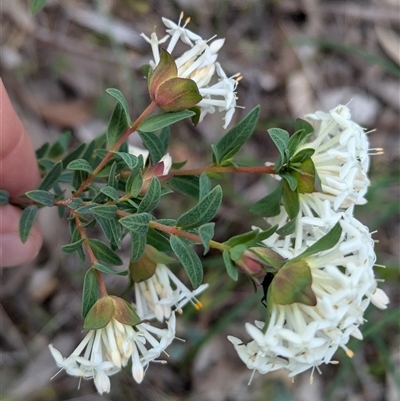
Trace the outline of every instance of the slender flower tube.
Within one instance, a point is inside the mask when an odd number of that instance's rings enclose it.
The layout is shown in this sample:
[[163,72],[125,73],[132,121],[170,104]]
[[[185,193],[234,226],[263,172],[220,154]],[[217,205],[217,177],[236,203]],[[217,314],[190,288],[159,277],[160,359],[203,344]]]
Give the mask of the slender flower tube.
[[[178,77],[192,79],[196,84],[200,94],[203,98],[197,105],[200,107],[200,121],[202,121],[206,114],[215,112],[216,108],[221,112],[226,111],[224,119],[225,120],[224,129],[228,126],[235,111],[237,98],[236,93],[237,84],[242,78],[240,73],[228,78],[219,63],[216,62],[218,54],[224,43],[225,39],[218,39],[211,42],[204,40],[198,35],[187,29],[186,27],[190,20],[188,17],[182,26],[183,12],[177,24],[170,20],[165,18],[162,19],[164,24],[168,29],[165,31],[169,34],[158,40],[156,33],[152,33],[150,38],[142,33],[141,35],[151,46],[153,55],[153,59],[149,63],[153,71],[160,61],[160,46],[169,41],[166,51],[172,55],[179,40],[190,48],[178,57],[175,57],[175,63],[178,70]],[[217,83],[210,84],[216,72]]]
[[287,241],[278,237],[267,239],[268,246],[286,258],[290,259],[298,255],[330,231],[338,219],[342,230],[341,237],[337,244],[331,249],[309,256],[304,259],[310,269],[312,278],[312,290],[317,300],[316,306],[310,306],[299,302],[283,305],[272,303],[271,317],[266,327],[264,323],[246,324],[246,330],[252,340],[246,344],[234,337],[229,337],[239,355],[249,368],[264,373],[281,367],[289,371],[291,377],[311,368],[316,369],[320,364],[332,363],[331,358],[338,348],[344,349],[348,356],[352,357],[353,353],[346,346],[351,336],[362,339],[359,327],[364,321],[363,315],[371,301],[383,310],[389,301],[385,293],[378,288],[373,269],[375,262],[374,243],[367,228],[348,213],[337,213],[326,211],[324,218],[317,217],[298,225],[303,231],[301,237],[303,241],[294,248],[292,237]]
[[180,312],[183,307],[189,302],[193,304],[196,309],[200,309],[202,304],[196,297],[208,287],[208,283],[200,286],[194,291],[190,291],[166,265],[162,264],[157,264],[155,274],[150,278],[139,283],[135,283],[135,295],[137,312],[142,320],[156,318],[161,322],[165,319],[169,318],[173,310]]

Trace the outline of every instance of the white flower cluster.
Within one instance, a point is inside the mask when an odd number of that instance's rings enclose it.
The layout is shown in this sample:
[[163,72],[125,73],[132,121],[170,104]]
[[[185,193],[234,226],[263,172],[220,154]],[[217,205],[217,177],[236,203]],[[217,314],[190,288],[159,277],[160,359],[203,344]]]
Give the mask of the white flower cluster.
[[[296,219],[295,233],[284,237],[275,234],[263,242],[286,259],[295,258],[328,233],[338,221],[342,229],[341,238],[333,248],[304,258],[311,270],[312,288],[317,300],[316,307],[298,303],[283,305],[273,304],[267,328],[263,322],[246,323],[246,331],[252,339],[246,344],[236,337],[228,336],[239,356],[248,368],[263,374],[279,369],[287,369],[290,377],[312,368],[311,379],[315,368],[324,363],[336,363],[330,359],[340,346],[350,357],[354,355],[346,346],[351,336],[362,340],[362,335],[358,327],[364,322],[363,313],[371,302],[379,308],[385,309],[389,299],[382,290],[378,289],[373,269],[376,259],[373,240],[367,228],[352,216],[354,204],[364,203],[364,195],[369,182],[367,175],[368,165],[368,142],[364,131],[350,119],[350,114],[346,106],[339,106],[328,114],[318,112],[310,116],[316,123],[315,140],[309,144],[317,150],[313,157],[317,172],[322,177],[323,193],[300,194],[300,212]],[[266,219],[270,224],[282,226],[290,220],[283,206],[280,215]]]
[[[237,97],[235,92],[238,83],[242,77],[240,73],[228,78],[217,60],[218,52],[224,44],[225,39],[219,39],[215,40],[210,43],[186,28],[191,18],[189,18],[181,25],[183,14],[182,12],[177,24],[166,18],[162,18],[163,23],[169,29],[166,29],[167,35],[159,39],[154,31],[149,38],[143,32],[141,35],[151,46],[154,60],[149,61],[153,70],[158,64],[160,60],[159,46],[169,41],[166,51],[171,54],[174,50],[179,40],[191,48],[185,52],[179,57],[174,60],[178,69],[178,77],[192,79],[197,84],[200,94],[203,98],[198,104],[201,110],[200,117],[201,122],[206,114],[215,112],[216,108],[221,112],[226,111],[224,119],[225,120],[224,129],[228,126],[235,111]],[[216,72],[218,82],[210,84]]]
[[150,362],[157,359],[175,337],[175,316],[172,312],[169,319],[167,329],[160,329],[145,323],[140,323],[134,327],[123,324],[112,318],[110,322],[103,328],[95,330],[89,330],[82,341],[69,357],[65,358],[52,344],[48,346],[58,366],[71,375],[86,379],[93,379],[99,394],[110,391],[110,376],[116,373],[131,360],[133,377],[137,383],[141,383]]

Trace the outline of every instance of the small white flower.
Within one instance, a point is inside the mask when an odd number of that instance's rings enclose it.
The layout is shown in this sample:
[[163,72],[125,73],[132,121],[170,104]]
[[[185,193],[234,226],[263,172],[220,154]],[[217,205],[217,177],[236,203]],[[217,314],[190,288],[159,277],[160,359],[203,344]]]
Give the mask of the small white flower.
[[[264,373],[273,367],[268,362],[282,357],[287,363],[283,368],[289,371],[291,377],[311,368],[312,372],[321,364],[331,363],[331,358],[339,347],[345,350],[346,354],[352,358],[353,354],[346,345],[351,337],[362,338],[359,328],[364,322],[363,314],[371,301],[383,310],[389,301],[385,293],[377,287],[377,282],[374,276],[373,267],[375,263],[374,243],[368,229],[348,213],[335,213],[318,198],[310,211],[303,210],[296,220],[297,226],[295,234],[282,238],[277,235],[269,238],[264,242],[272,249],[288,259],[295,257],[328,233],[338,220],[342,228],[341,238],[333,248],[310,256],[305,259],[310,268],[312,279],[312,289],[317,299],[317,306],[310,306],[300,303],[285,305],[273,304],[267,329],[257,321],[255,325],[246,324],[246,329],[252,340],[246,345],[231,339],[241,358],[249,368]],[[274,223],[288,221],[283,210],[281,215],[276,217]],[[322,217],[315,213],[317,209]],[[298,236],[302,241],[297,243]]]
[[322,193],[314,193],[324,199],[330,200],[336,210],[340,208],[347,208],[352,205],[366,203],[364,196],[370,183],[367,174],[369,167],[369,152],[381,153],[381,149],[369,150],[369,142],[364,129],[351,120],[351,115],[347,106],[339,105],[328,113],[318,111],[313,114],[309,114],[304,117],[311,122],[315,130],[312,141],[305,144],[297,150],[304,148],[314,148],[315,152],[312,158],[321,181]]
[[[141,35],[151,46],[154,60],[150,61],[150,67],[154,70],[160,60],[159,45],[169,41],[166,51],[172,54],[179,40],[190,47],[188,50],[175,59],[179,77],[192,79],[196,84],[203,99],[197,104],[200,108],[200,120],[201,122],[206,114],[215,112],[216,108],[221,112],[226,111],[224,129],[228,126],[235,111],[237,98],[236,94],[236,90],[238,83],[242,77],[240,73],[228,78],[219,63],[216,62],[218,56],[218,52],[223,46],[225,39],[218,39],[211,42],[204,40],[198,35],[187,29],[186,27],[190,20],[189,17],[182,26],[183,13],[181,13],[179,20],[177,24],[166,18],[162,18],[164,24],[167,28],[168,35],[159,40],[156,34],[152,33],[149,39],[143,32]],[[217,83],[209,85],[215,75],[215,71],[217,74]]]
[[169,172],[172,166],[172,159],[169,153],[168,153],[164,155],[159,162],[163,162],[164,169],[163,171],[163,175],[167,175]]
[[144,323],[137,325],[129,337],[124,340],[124,349],[129,350],[131,354],[132,362],[132,376],[137,383],[141,383],[150,362],[155,361],[160,355],[168,347],[175,337],[175,330],[176,322],[174,313],[172,313],[169,319],[167,329],[161,329],[151,326],[150,324]]
[[197,309],[201,308],[201,302],[196,299],[196,296],[205,290],[209,284],[204,284],[200,286],[194,291],[190,291],[166,265],[162,264],[158,264],[154,275],[148,279],[139,283],[135,283],[135,295],[137,312],[141,319],[151,319],[155,317],[161,322],[165,319],[169,318],[173,310],[181,311],[181,308],[190,301]]

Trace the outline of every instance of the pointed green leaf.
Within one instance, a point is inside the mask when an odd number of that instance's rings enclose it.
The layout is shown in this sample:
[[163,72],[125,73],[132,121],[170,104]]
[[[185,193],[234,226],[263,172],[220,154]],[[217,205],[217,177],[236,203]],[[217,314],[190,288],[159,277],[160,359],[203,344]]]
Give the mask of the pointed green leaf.
[[9,193],[5,190],[0,190],[0,205],[7,205],[9,202]]
[[46,191],[40,190],[33,190],[26,193],[26,196],[36,202],[42,205],[48,206],[50,207],[54,205],[54,196],[53,194]]
[[140,133],[151,133],[158,130],[171,125],[179,121],[192,117],[195,113],[189,110],[182,110],[175,112],[169,112],[149,117],[142,122],[139,126]]
[[143,144],[149,152],[153,165],[160,161],[164,154],[162,150],[163,148],[163,144],[160,138],[155,134],[151,132],[146,132],[138,131],[139,134],[143,142]]
[[337,244],[340,239],[342,232],[342,228],[339,221],[326,235],[321,238],[315,243],[309,247],[301,254],[297,256],[292,260],[299,260],[304,259],[310,256],[320,252],[325,251],[332,248]]
[[142,213],[140,214],[136,214],[125,217],[120,219],[119,222],[121,225],[128,229],[129,232],[134,233],[141,235],[145,235],[147,232],[149,227],[149,223],[153,218],[152,214],[146,213]]
[[296,119],[295,126],[295,132],[290,138],[288,144],[289,154],[292,155],[296,153],[296,149],[300,146],[304,144],[314,131],[314,129],[312,125],[306,121],[301,119]]
[[163,146],[162,147],[161,152],[164,154],[166,154],[169,146],[170,138],[170,127],[169,126],[162,128],[162,129],[160,133],[159,138]]
[[282,202],[285,209],[290,219],[294,219],[298,214],[300,210],[300,206],[299,195],[296,191],[292,191],[290,188],[288,183],[284,180],[282,181],[283,191]]
[[117,220],[116,219],[110,220],[111,219],[106,219],[97,215],[93,215],[100,226],[104,234],[109,242],[119,248],[121,248],[121,241],[122,229]]
[[297,181],[295,177],[289,172],[284,172],[279,174],[287,183],[288,184],[291,191],[295,191],[297,187]]
[[292,173],[298,184],[298,188],[297,189],[299,193],[311,193],[316,191],[319,183],[317,174],[314,163],[311,158],[303,161],[298,170],[294,171]]
[[116,213],[118,209],[116,205],[103,205],[101,206],[97,206],[93,207],[90,209],[93,215],[96,215],[102,217],[106,219],[113,219],[116,217]]
[[282,236],[286,236],[291,234],[294,233],[296,226],[296,220],[295,218],[291,220],[277,230],[276,229],[276,233]]
[[47,155],[48,158],[55,159],[61,157],[66,151],[68,147],[71,140],[71,132],[68,131],[63,133],[59,136],[57,140],[50,148]]
[[123,134],[129,126],[129,124],[124,108],[121,103],[117,103],[114,110],[109,122],[106,133],[107,143],[109,147],[113,147],[118,141]]
[[202,225],[198,228],[198,232],[204,249],[203,255],[204,255],[209,252],[210,245],[209,243],[212,239],[214,235],[214,229],[215,223],[211,222],[212,223],[207,223]]
[[149,228],[147,235],[147,244],[148,244],[163,252],[171,252],[171,246],[170,248],[169,238],[166,237],[163,233],[156,230],[152,228]]
[[130,169],[132,169],[136,167],[138,163],[138,158],[135,156],[131,154],[123,152],[115,152],[115,154],[119,156],[125,163]]
[[141,171],[139,168],[134,168],[131,172],[126,182],[125,187],[125,192],[133,197],[137,197],[139,194],[143,185],[143,179]]
[[105,194],[106,196],[110,198],[114,201],[118,201],[120,197],[118,191],[114,188],[109,186],[105,186],[100,189],[101,193]]
[[143,198],[140,204],[138,209],[138,213],[148,212],[152,210],[158,205],[160,198],[161,189],[161,185],[160,182],[156,176],[153,176],[149,186],[144,197]]
[[246,142],[250,137],[254,131],[256,127],[260,112],[260,108],[261,107],[257,106],[243,119],[234,127],[226,134],[221,138],[217,144],[212,147],[216,164],[221,164],[225,159],[226,161],[228,154],[231,159],[234,155],[233,150],[236,150],[235,154]]
[[275,190],[265,197],[256,202],[252,207],[251,205],[250,211],[255,214],[265,217],[272,217],[280,214],[280,209],[282,193],[282,184],[281,182]]
[[202,283],[203,277],[203,268],[200,259],[194,250],[188,245],[180,238],[172,235],[170,239],[171,248],[178,258],[185,270],[187,274],[194,289],[195,289]]
[[108,263],[114,266],[118,266],[123,264],[123,262],[121,258],[104,243],[102,241],[95,239],[89,239],[89,243],[92,250],[97,259],[103,262]]
[[130,273],[129,272],[128,270],[118,271],[115,270],[111,267],[103,265],[99,263],[96,263],[91,267],[101,272],[106,274],[110,274],[122,276],[126,276]]
[[84,171],[74,170],[76,171],[73,171],[72,186],[75,190],[79,190],[78,189],[83,182],[88,178],[88,173]]
[[290,260],[280,269],[278,271],[271,283],[270,290],[274,304],[287,305],[297,302],[314,307],[317,303],[316,297],[311,287],[312,283],[312,277],[310,268],[304,260],[298,260],[294,262]]
[[200,200],[204,198],[211,190],[211,180],[207,177],[206,173],[202,173],[199,179],[199,198]]
[[199,177],[195,176],[176,176],[169,180],[169,184],[171,185],[177,190],[182,193],[190,196],[197,199],[199,198]]
[[231,260],[229,252],[225,250],[224,252],[223,250],[223,258],[226,269],[229,276],[235,281],[239,280],[238,279],[238,271],[235,265]]
[[119,103],[122,107],[125,115],[126,121],[128,125],[132,122],[131,121],[129,114],[129,108],[126,100],[124,96],[120,90],[113,88],[109,88],[105,90],[107,91],[106,92],[115,98]]
[[38,210],[38,206],[32,205],[24,209],[21,216],[19,224],[19,235],[21,239],[22,243],[24,243],[27,241],[34,224],[37,214]]
[[256,237],[259,231],[253,230],[252,231],[237,235],[232,237],[223,243],[232,248],[238,245],[242,244],[247,243],[254,240]]
[[279,152],[280,156],[279,160],[275,164],[274,170],[279,173],[280,167],[287,162],[286,157],[288,150],[288,146],[289,136],[288,132],[282,129],[278,128],[272,128],[267,130],[272,140],[276,146]]
[[131,233],[131,251],[130,260],[131,262],[135,262],[139,260],[143,255],[147,241],[146,235],[142,235],[134,233]]
[[64,156],[62,160],[63,168],[66,168],[69,163],[74,160],[79,159],[80,155],[81,156],[84,151],[86,147],[86,143],[82,143],[75,149],[70,152],[65,156]]
[[82,244],[84,240],[85,239],[81,238],[80,239],[74,242],[61,246],[61,250],[66,254],[70,254],[78,250],[79,249],[81,249]]
[[305,148],[298,152],[290,159],[290,163],[292,164],[295,163],[302,163],[306,160],[310,158],[315,153],[315,149],[309,148]]
[[36,158],[39,159],[43,158],[47,153],[50,147],[50,145],[47,141],[47,143],[45,143],[37,149],[35,150]]
[[40,184],[37,189],[46,191],[51,189],[52,187],[57,181],[63,170],[62,163],[60,160],[59,162],[57,162],[45,176]]
[[111,167],[107,182],[107,185],[115,189],[118,189],[118,180],[116,176],[117,164],[118,163],[114,162],[113,163]]
[[177,226],[178,226],[184,229],[199,227],[201,225],[208,222],[215,216],[218,211],[221,204],[222,198],[222,188],[218,185],[212,190],[191,209],[180,217],[177,222]]
[[98,295],[99,287],[95,269],[91,268],[86,272],[84,279],[83,287],[82,302],[82,318],[85,319],[88,313],[95,303],[96,303]]

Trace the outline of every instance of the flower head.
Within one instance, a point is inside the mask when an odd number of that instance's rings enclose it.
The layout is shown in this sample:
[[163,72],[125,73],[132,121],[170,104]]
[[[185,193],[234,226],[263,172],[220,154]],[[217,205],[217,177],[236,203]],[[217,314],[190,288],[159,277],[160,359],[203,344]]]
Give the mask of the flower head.
[[246,344],[237,342],[241,340],[230,338],[242,359],[250,367],[262,373],[275,369],[277,365],[289,371],[289,377],[311,368],[316,368],[323,363],[330,363],[333,355],[339,347],[345,350],[348,356],[354,355],[346,346],[351,336],[362,339],[359,327],[364,321],[363,315],[370,302],[383,309],[389,301],[386,294],[377,287],[377,282],[374,276],[373,267],[375,263],[374,243],[367,228],[348,213],[330,213],[327,209],[324,218],[317,217],[299,223],[302,217],[298,217],[301,242],[296,244],[294,238],[289,236],[283,239],[278,236],[268,238],[268,246],[286,258],[290,259],[300,254],[329,232],[338,219],[342,230],[338,243],[331,249],[319,252],[304,259],[311,271],[312,281],[311,287],[317,301],[315,306],[296,302],[285,305],[272,303],[270,319],[266,326],[262,323],[246,324],[246,329],[252,340]]
[[151,319],[155,317],[161,322],[165,319],[169,318],[173,310],[181,311],[181,308],[190,302],[197,308],[201,308],[201,302],[195,297],[208,287],[208,283],[200,286],[194,291],[190,291],[174,273],[164,264],[157,264],[155,272],[150,278],[139,283],[135,283],[135,290],[136,306],[138,314],[142,319]]
[[[317,194],[322,199],[328,199],[333,205],[335,209],[348,207],[355,204],[363,204],[367,202],[364,197],[370,182],[367,176],[369,166],[369,156],[370,152],[368,139],[364,129],[351,120],[351,115],[347,106],[339,105],[328,113],[319,111],[304,116],[314,126],[315,130],[312,141],[305,144],[297,150],[310,147],[316,150],[311,158],[320,177],[322,186],[322,192]],[[380,153],[381,149],[377,149],[374,153]]]
[[[200,122],[207,113],[214,113],[216,108],[221,112],[226,111],[224,129],[228,126],[231,120],[236,107],[236,87],[241,78],[240,73],[228,78],[220,65],[216,61],[218,56],[218,52],[224,44],[224,39],[218,39],[211,42],[204,40],[198,35],[187,29],[186,27],[190,20],[188,17],[182,26],[183,13],[180,18],[177,24],[170,20],[165,18],[162,19],[164,24],[168,29],[165,31],[169,34],[158,40],[156,33],[152,33],[149,39],[143,32],[141,35],[151,46],[154,60],[150,60],[150,66],[154,72],[161,59],[160,52],[160,46],[170,40],[166,50],[169,54],[173,53],[179,40],[190,48],[174,60],[177,70],[177,77],[182,78],[189,79],[195,82],[202,98],[197,104],[200,109]],[[209,85],[216,73],[217,75],[217,83]]]

